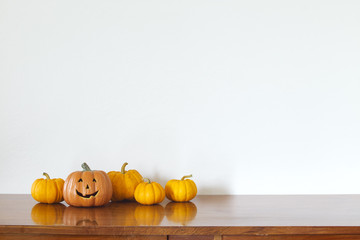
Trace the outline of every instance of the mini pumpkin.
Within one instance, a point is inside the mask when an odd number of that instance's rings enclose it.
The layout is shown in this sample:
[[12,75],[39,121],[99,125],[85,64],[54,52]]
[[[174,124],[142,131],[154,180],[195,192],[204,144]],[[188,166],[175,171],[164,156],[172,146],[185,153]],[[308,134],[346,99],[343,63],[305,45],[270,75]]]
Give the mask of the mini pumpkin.
[[185,179],[193,176],[191,175],[187,175],[183,177],[182,176],[181,180],[177,180],[173,179],[174,180],[169,180],[165,186],[165,190],[166,196],[169,200],[177,202],[186,202],[191,200],[195,197],[197,193],[197,189],[196,185],[193,180],[189,179]]
[[63,222],[63,216],[66,206],[60,203],[52,204],[39,203],[35,205],[34,205],[31,211],[31,217],[34,223],[41,225],[55,225],[62,224]]
[[134,213],[137,224],[138,225],[144,225],[149,226],[160,225],[165,215],[165,212],[164,207],[158,204],[154,204],[156,205],[141,205],[137,206]]
[[77,171],[70,174],[65,181],[64,186],[64,198],[66,202],[70,205],[78,207],[87,207],[100,206],[104,205],[110,201],[112,194],[112,187],[111,182],[109,178],[105,172],[100,170],[91,170],[89,166],[85,163],[82,164],[83,171]]
[[63,190],[64,180],[60,178],[51,179],[49,175],[48,174],[44,172],[43,175],[47,178],[45,179],[41,178],[34,181],[31,188],[31,194],[33,198],[37,201],[41,203],[46,203],[50,204],[54,203],[58,203],[64,200],[63,197]]
[[121,171],[111,171],[107,173],[112,183],[113,189],[113,194],[111,200],[114,201],[130,200],[134,200],[134,192],[138,184],[141,183],[143,178],[137,170],[131,170],[125,171],[125,167],[129,164],[126,161],[122,166]]
[[136,201],[144,205],[150,205],[157,204],[163,201],[165,197],[165,191],[164,189],[159,183],[155,182],[151,182],[149,179],[145,178],[143,182],[138,185],[135,190],[134,195]]
[[195,204],[191,202],[170,202],[165,206],[165,211],[167,219],[175,223],[179,223],[184,226],[191,222],[196,217],[197,213],[197,208]]

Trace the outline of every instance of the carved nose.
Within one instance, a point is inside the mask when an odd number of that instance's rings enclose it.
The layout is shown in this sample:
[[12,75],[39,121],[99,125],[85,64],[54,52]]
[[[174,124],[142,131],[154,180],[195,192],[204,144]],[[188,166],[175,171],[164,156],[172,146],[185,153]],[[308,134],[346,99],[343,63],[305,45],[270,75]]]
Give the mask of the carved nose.
[[87,183],[86,189],[89,189],[89,185]]

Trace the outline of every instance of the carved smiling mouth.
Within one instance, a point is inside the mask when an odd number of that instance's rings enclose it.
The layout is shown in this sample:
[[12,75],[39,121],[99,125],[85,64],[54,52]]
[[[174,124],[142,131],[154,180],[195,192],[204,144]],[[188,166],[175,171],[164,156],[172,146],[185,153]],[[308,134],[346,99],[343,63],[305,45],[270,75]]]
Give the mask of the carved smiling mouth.
[[99,191],[99,190],[91,194],[84,195],[77,190],[76,191],[77,195],[83,198],[89,198],[93,196],[94,198],[96,196]]

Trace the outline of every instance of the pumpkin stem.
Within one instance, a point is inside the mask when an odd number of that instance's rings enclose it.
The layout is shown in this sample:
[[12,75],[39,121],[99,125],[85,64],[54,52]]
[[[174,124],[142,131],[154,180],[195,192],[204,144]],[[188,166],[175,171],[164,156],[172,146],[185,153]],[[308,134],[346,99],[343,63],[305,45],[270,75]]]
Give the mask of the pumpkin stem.
[[44,172],[43,171],[43,175],[47,178],[45,179],[50,180],[50,178],[48,174]]
[[143,181],[148,183],[152,183],[151,182],[149,178],[143,178]]
[[181,178],[181,180],[185,180],[183,179],[188,178],[192,177],[192,174],[188,175],[186,175]]
[[81,166],[83,169],[83,171],[92,171],[88,165],[86,165],[88,164],[84,162]]
[[121,173],[124,174],[125,174],[125,167],[129,164],[126,162],[122,165],[121,169]]

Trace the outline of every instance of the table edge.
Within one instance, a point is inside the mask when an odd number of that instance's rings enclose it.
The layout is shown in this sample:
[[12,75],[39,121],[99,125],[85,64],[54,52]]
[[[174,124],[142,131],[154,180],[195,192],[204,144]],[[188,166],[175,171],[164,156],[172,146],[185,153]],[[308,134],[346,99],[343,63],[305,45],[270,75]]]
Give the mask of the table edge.
[[240,226],[201,226],[197,227],[191,226],[169,226],[138,226],[134,227],[130,226],[94,226],[90,227],[56,226],[36,226],[14,225],[0,225],[0,234],[48,234],[71,235],[154,235],[239,235],[250,236],[273,235],[360,235],[360,226],[258,226],[254,227]]

